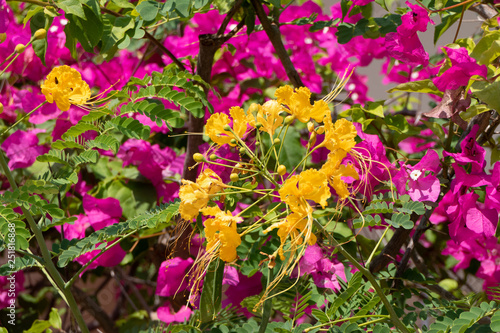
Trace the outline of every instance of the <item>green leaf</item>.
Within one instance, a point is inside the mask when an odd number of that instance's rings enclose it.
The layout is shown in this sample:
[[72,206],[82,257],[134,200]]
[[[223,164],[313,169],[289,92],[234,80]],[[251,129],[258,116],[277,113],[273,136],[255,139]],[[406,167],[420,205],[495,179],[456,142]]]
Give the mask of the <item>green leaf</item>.
[[50,313],[49,316],[49,322],[53,328],[60,329],[62,328],[62,322],[61,318],[57,309],[53,308],[52,308]]
[[367,101],[363,110],[366,112],[382,118],[384,118],[384,108],[383,110],[384,101],[379,101],[373,102]]
[[441,23],[435,26],[434,37],[434,44],[436,44],[439,38],[460,18],[461,14],[461,9],[463,7],[459,7],[460,11],[460,12],[456,12],[458,11],[452,9],[452,10],[445,12],[441,19]]
[[282,133],[281,139],[283,146],[281,150],[280,159],[280,164],[284,164],[287,170],[293,170],[294,167],[299,164],[303,157],[305,152],[305,148],[300,142],[300,135],[297,129],[290,127],[286,135],[283,140],[284,133]]
[[492,83],[487,82],[483,81],[477,81],[472,84],[471,89],[474,95],[478,97],[482,101],[486,103],[490,108],[500,112],[500,81],[496,81]]
[[87,150],[76,156],[72,156],[72,160],[75,166],[76,166],[87,163],[93,163],[93,164],[97,163],[97,161],[100,155],[99,155],[98,151],[94,150]]
[[486,31],[483,36],[476,45],[471,53],[471,57],[475,58],[479,64],[483,64],[488,65],[495,59],[500,55],[500,45],[499,41],[500,37],[500,31],[496,30],[492,31]]
[[491,108],[486,105],[482,104],[477,104],[470,107],[464,112],[462,112],[459,114],[461,118],[465,120],[466,121],[468,121],[477,115],[486,112],[491,111]]
[[36,260],[32,258],[28,257],[16,257],[14,261],[14,265],[12,266],[11,267],[11,262],[8,262],[0,267],[0,276],[8,276],[16,272],[33,266],[36,265]]
[[124,222],[117,223],[99,230],[93,233],[85,238],[80,240],[75,244],[71,245],[68,249],[64,249],[61,253],[58,260],[58,266],[63,267],[76,258],[81,255],[96,249],[102,249],[104,245],[97,246],[96,244],[118,238],[121,239],[140,230],[148,228],[152,229],[163,223],[169,223],[178,213],[179,201],[175,201],[167,204],[163,204],[152,210],[139,215]]
[[86,19],[82,4],[77,0],[64,0],[62,1],[56,2],[56,5],[60,8],[67,14],[71,14],[81,18],[85,20]]
[[99,132],[99,128],[90,123],[80,122],[69,129],[62,135],[62,139],[74,138],[88,131],[89,131],[93,130]]
[[102,21],[99,16],[97,16],[91,8],[85,6],[83,7],[87,20],[81,20],[81,25],[87,39],[92,47],[95,47],[101,40],[103,33],[103,25]]
[[51,145],[53,149],[57,149],[61,150],[66,149],[85,149],[85,147],[73,141],[67,141],[57,140],[57,141],[52,143],[52,145]]
[[222,288],[222,284],[225,262],[218,258],[212,261],[209,265],[204,279],[202,292],[200,300],[200,310],[202,323],[204,323],[212,321],[220,310],[221,306]]
[[106,126],[111,126],[117,129],[128,137],[132,138],[141,139],[145,140],[149,138],[150,132],[151,130],[149,126],[144,125],[137,120],[132,118],[124,117],[115,117],[106,123]]
[[390,93],[397,91],[415,92],[422,93],[429,93],[434,94],[441,97],[443,96],[443,92],[439,91],[435,85],[434,85],[430,79],[423,80],[410,82],[400,84],[393,88],[387,91]]
[[495,332],[500,332],[500,311],[496,311],[491,318],[491,322],[490,326],[492,331]]
[[128,8],[133,9],[136,7],[133,4],[128,1],[124,0],[111,0],[111,2],[121,8]]
[[[36,7],[31,9],[27,12],[25,17],[23,20],[23,25],[26,26],[27,22],[36,14],[40,12],[43,12],[43,7],[39,6]],[[30,26],[31,28],[31,23]]]
[[175,10],[179,15],[181,17],[185,18],[190,16],[191,0],[176,0],[175,3]]
[[[136,10],[144,20],[145,21],[151,21],[155,19],[159,9],[159,3],[151,0],[146,0],[148,1],[143,1],[138,4],[136,8]],[[176,3],[177,5],[177,0]]]

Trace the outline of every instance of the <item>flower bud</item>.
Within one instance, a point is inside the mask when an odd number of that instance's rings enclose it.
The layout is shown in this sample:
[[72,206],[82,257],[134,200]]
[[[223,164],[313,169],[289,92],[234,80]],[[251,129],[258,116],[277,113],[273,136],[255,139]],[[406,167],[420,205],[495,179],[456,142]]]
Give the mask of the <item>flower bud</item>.
[[21,53],[24,52],[24,51],[26,47],[25,45],[21,44],[17,44],[15,48],[15,52],[17,53]]
[[279,145],[281,142],[282,141],[278,138],[276,138],[275,137],[274,142],[275,145]]
[[230,176],[230,180],[233,182],[237,182],[239,179],[239,175],[236,173],[231,173]]
[[258,122],[256,122],[255,126],[258,130],[259,129],[263,126],[262,123]]
[[44,29],[39,29],[35,32],[34,37],[34,39],[37,40],[45,39],[47,35],[47,31]]
[[314,130],[314,123],[310,121],[307,123],[307,127],[309,132],[313,132]]
[[240,155],[244,155],[246,152],[246,148],[242,147],[239,149],[239,151]]
[[217,158],[218,157],[214,154],[211,154],[209,157],[211,161],[215,161]]
[[285,126],[286,125],[289,125],[294,121],[295,117],[294,115],[290,115],[286,117],[284,121]]
[[286,172],[287,171],[286,166],[282,165],[279,165],[277,169],[278,174],[281,176],[283,176]]
[[224,125],[223,129],[226,131],[230,131],[231,129],[231,127],[227,124],[225,125]]
[[0,101],[0,114],[3,113],[4,109],[4,107],[2,103]]
[[259,111],[259,107],[260,105],[256,103],[252,103],[249,107],[247,113],[248,114],[254,114],[258,112]]
[[0,43],[4,42],[5,41],[7,36],[6,33],[0,33]]
[[309,142],[309,147],[312,147],[316,142],[317,136],[316,132],[313,132],[310,137]]
[[204,162],[205,160],[204,156],[203,155],[199,153],[195,153],[194,155],[193,153],[193,157],[194,161],[200,163],[200,162]]
[[319,126],[316,130],[315,132],[319,135],[323,134],[325,130],[324,127],[325,126]]
[[237,140],[233,138],[233,139],[230,140],[231,145],[236,145],[237,144]]

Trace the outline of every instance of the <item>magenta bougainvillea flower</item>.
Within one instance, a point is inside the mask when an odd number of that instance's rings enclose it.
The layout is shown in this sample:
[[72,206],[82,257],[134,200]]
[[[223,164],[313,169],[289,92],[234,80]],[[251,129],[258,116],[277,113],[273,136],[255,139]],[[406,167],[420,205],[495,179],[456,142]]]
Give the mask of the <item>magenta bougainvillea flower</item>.
[[109,198],[101,199],[95,198],[89,195],[84,195],[82,202],[84,210],[91,226],[96,230],[99,230],[105,227],[119,222],[119,219],[122,215],[122,209],[118,200],[114,198]]
[[[83,198],[83,207],[85,214],[80,214],[76,216],[77,220],[71,224],[66,224],[63,226],[64,230],[64,237],[70,240],[75,238],[80,239],[84,238],[86,229],[91,227],[96,231],[113,224],[119,222],[119,219],[122,215],[122,209],[118,200],[113,198],[99,199],[85,194]],[[89,265],[86,270],[81,273],[81,275],[87,270],[95,268],[99,266],[108,267],[112,267],[118,265],[127,254],[118,243]],[[77,262],[84,265],[100,253],[100,250],[95,250],[84,254],[75,259]],[[55,228],[61,232],[61,225]]]
[[337,291],[340,290],[339,278],[345,281],[347,280],[345,274],[344,265],[332,257],[325,254],[323,250],[316,244],[308,247],[299,263],[299,269],[301,275],[307,274],[311,275],[315,284],[319,287],[332,289]]
[[460,144],[461,152],[457,153],[450,153],[446,151],[443,152],[443,156],[449,156],[453,157],[458,164],[463,165],[467,165],[470,163],[472,172],[482,172],[486,163],[485,158],[485,149],[480,146],[477,142],[475,138],[477,133],[479,129],[479,125],[475,124],[471,131],[464,139]]
[[[438,154],[433,150],[428,150],[427,154],[417,164],[413,166],[405,164],[401,167],[400,171],[394,176],[393,181],[397,189],[399,194],[406,194],[410,195],[411,199],[415,201],[429,201],[436,202],[440,193],[440,182],[435,175],[441,170],[441,163]],[[428,171],[432,172],[426,175],[427,170]]]
[[398,60],[411,66],[423,65],[424,67],[428,65],[429,55],[424,49],[417,34],[418,31],[423,32],[427,30],[427,25],[432,22],[429,17],[428,12],[423,8],[418,5],[413,5],[408,2],[405,3],[413,10],[401,16],[402,24],[397,28],[397,32],[388,33],[385,38],[387,51],[390,56]]
[[165,304],[157,309],[157,313],[158,319],[168,324],[174,322],[183,322],[189,319],[192,313],[191,309],[184,304],[177,312],[174,312],[169,302],[166,302]]
[[223,284],[228,285],[228,286],[224,293],[226,298],[222,302],[222,308],[231,305],[237,307],[237,309],[248,317],[253,316],[247,309],[241,306],[241,302],[247,297],[257,295],[262,291],[262,282],[261,284],[262,273],[258,272],[250,277],[246,276],[239,272],[234,267],[226,266],[225,271]]
[[157,145],[152,145],[147,141],[136,139],[129,139],[120,147],[117,156],[123,160],[123,166],[132,165],[138,166],[138,171],[145,177],[150,180],[153,185],[156,189],[158,199],[167,202],[172,200],[177,197],[179,186],[177,182],[166,183],[164,179],[173,177],[176,174],[182,174],[185,154],[177,156],[174,150],[168,147],[162,149]]
[[451,62],[451,67],[446,70],[440,75],[433,79],[434,85],[441,91],[458,89],[461,86],[467,86],[468,83],[472,76],[476,75],[486,77],[487,75],[487,66],[477,64],[476,60],[470,57],[466,48],[462,47],[455,49],[444,47],[447,55]]
[[8,165],[11,169],[26,168],[31,166],[35,161],[37,156],[47,153],[50,149],[47,147],[38,145],[39,140],[36,134],[46,132],[42,129],[36,129],[27,131],[18,130],[8,136],[6,140],[1,144],[1,148],[5,151],[6,155],[9,159]]
[[156,295],[169,297],[182,292],[188,287],[188,272],[194,262],[193,258],[183,259],[179,257],[174,257],[176,258],[169,259],[163,262],[160,267],[157,280]]

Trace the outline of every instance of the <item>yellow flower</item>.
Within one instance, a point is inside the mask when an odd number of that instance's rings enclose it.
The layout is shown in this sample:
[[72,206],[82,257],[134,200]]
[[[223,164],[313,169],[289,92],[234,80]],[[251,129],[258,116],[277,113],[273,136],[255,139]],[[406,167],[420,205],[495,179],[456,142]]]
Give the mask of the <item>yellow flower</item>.
[[290,86],[285,86],[277,89],[275,93],[278,102],[284,104],[290,108],[286,111],[293,115],[300,121],[304,123],[308,122],[311,118],[318,122],[322,122],[325,116],[329,115],[330,111],[327,104],[324,100],[315,101],[313,106],[310,102],[311,93],[309,89],[305,87],[296,88],[294,92]]
[[196,183],[186,180],[182,180],[182,185],[179,191],[179,197],[181,200],[179,210],[182,218],[189,221],[197,217],[201,209],[207,206],[210,197],[208,196],[222,191],[223,187],[222,181],[218,175],[210,169],[205,169],[198,177]]
[[204,208],[208,204],[209,198],[208,194],[201,186],[196,183],[182,179],[182,185],[179,191],[179,197],[181,200],[179,207],[179,211],[183,219],[189,221],[190,221],[198,216],[200,209]]
[[306,203],[301,206],[301,209],[287,216],[282,222],[276,223],[264,231],[264,234],[278,227],[278,234],[281,244],[278,250],[281,260],[285,260],[284,253],[284,247],[288,238],[290,238],[290,250],[295,251],[300,244],[301,246],[304,242],[310,245],[315,245],[317,238],[312,232],[312,208]]
[[288,204],[293,211],[298,211],[303,208],[299,207],[303,204],[301,198],[307,200],[311,200],[319,204],[324,208],[327,204],[327,200],[331,195],[328,186],[328,181],[325,174],[314,169],[309,169],[304,171],[299,175],[293,176],[286,180],[279,192],[282,201]]
[[329,183],[335,190],[337,194],[342,200],[347,198],[350,194],[348,190],[347,185],[340,177],[351,177],[355,179],[359,179],[359,175],[352,164],[344,165],[340,164],[347,153],[343,149],[338,149],[334,151],[329,153],[326,163],[322,167],[321,171],[326,175]]
[[85,104],[91,95],[90,89],[87,83],[81,79],[81,75],[78,71],[68,66],[64,65],[64,66],[55,67],[49,74],[44,82],[41,86],[41,90],[49,103],[55,102],[58,108],[63,111],[69,110],[71,104],[77,105],[81,105]]
[[[224,130],[225,125],[230,125],[231,120],[228,115],[221,113],[214,113],[208,120],[205,129],[205,133],[209,136],[211,140],[221,146],[225,144],[235,145],[230,143],[231,139],[236,138],[234,134],[229,131]],[[238,138],[243,138],[246,132],[248,120],[248,118],[245,114],[244,110],[237,106],[230,108],[230,115],[232,118],[234,132]]]
[[204,215],[214,216],[204,221],[205,229],[205,235],[207,239],[207,252],[216,252],[218,248],[219,257],[226,262],[233,262],[237,257],[236,249],[241,243],[241,238],[237,231],[237,223],[243,220],[242,218],[233,216],[230,211],[224,212],[217,206],[209,207],[201,210]]
[[263,126],[259,129],[267,132],[271,136],[273,136],[275,131],[278,127],[282,125],[283,121],[283,117],[279,113],[286,110],[281,104],[274,100],[266,101],[261,107],[259,104],[259,109],[257,115],[257,122],[260,122]]
[[341,149],[348,152],[354,147],[356,143],[354,139],[357,135],[357,131],[353,124],[349,121],[343,118],[338,120],[333,124],[330,114],[324,120],[325,137],[324,141],[321,145],[327,147],[331,152],[337,149]]
[[229,143],[232,138],[232,133],[223,129],[225,125],[229,125],[230,121],[228,115],[221,113],[213,113],[206,123],[205,131],[206,135],[208,135],[212,141],[221,146]]
[[202,172],[198,177],[196,183],[200,185],[208,194],[215,194],[221,191],[222,191],[224,184],[219,176],[212,170],[207,168],[202,171]]

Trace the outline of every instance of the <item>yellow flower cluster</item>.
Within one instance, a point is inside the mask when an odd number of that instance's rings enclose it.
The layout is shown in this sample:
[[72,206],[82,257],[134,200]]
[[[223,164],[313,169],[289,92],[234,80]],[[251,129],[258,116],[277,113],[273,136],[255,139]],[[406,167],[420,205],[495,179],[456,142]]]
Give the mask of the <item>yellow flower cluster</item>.
[[87,83],[81,79],[81,75],[78,71],[66,65],[63,66],[55,67],[48,75],[45,81],[41,86],[41,90],[49,103],[55,102],[58,108],[63,111],[69,110],[71,104],[77,105],[81,105],[85,104],[91,95],[90,89]]
[[182,180],[182,185],[179,192],[179,196],[181,200],[179,210],[181,216],[185,221],[190,221],[197,217],[200,212],[206,216],[214,216],[204,221],[205,229],[205,235],[208,243],[206,249],[208,253],[215,253],[219,255],[221,259],[227,262],[233,261],[237,258],[236,250],[237,246],[242,242],[236,228],[236,224],[243,220],[239,217],[235,217],[229,212],[222,212],[218,206],[211,207],[207,207],[209,201],[211,197],[221,193],[225,185],[217,174],[212,169],[205,169],[198,177],[196,182]]
[[[225,144],[235,145],[231,143],[231,139],[241,138],[245,135],[247,128],[247,124],[254,128],[259,124],[259,130],[267,132],[270,136],[274,135],[276,129],[283,124],[283,118],[280,114],[286,111],[300,121],[305,123],[312,119],[318,122],[322,122],[324,118],[330,115],[330,111],[326,102],[323,99],[310,104],[311,91],[305,87],[298,88],[294,91],[290,86],[284,86],[277,89],[275,93],[276,100],[267,101],[262,105],[252,104],[247,115],[241,107],[232,107],[230,110],[230,118],[227,114],[217,113],[212,115],[207,122],[205,129],[205,134],[209,136],[212,141],[221,146]],[[232,119],[232,132],[224,129],[226,125],[230,125]]]
[[[244,138],[249,127],[269,134],[271,138],[275,135],[276,130],[284,124],[284,115],[288,113],[303,123],[309,122],[308,127],[314,135],[324,133],[326,139],[316,147],[325,147],[330,150],[327,160],[320,170],[308,169],[296,175],[289,176],[278,191],[281,201],[287,204],[289,211],[288,216],[267,228],[264,233],[277,228],[281,243],[277,252],[283,261],[285,246],[290,239],[290,251],[304,248],[305,244],[312,245],[316,243],[316,237],[312,232],[313,219],[312,215],[313,209],[310,202],[326,207],[327,201],[332,195],[329,185],[334,189],[340,200],[346,199],[350,194],[347,184],[343,181],[342,177],[360,178],[352,164],[343,165],[342,161],[355,145],[356,129],[352,123],[344,119],[333,122],[327,102],[323,100],[310,103],[311,92],[306,88],[302,87],[295,90],[288,85],[277,89],[275,94],[276,100],[267,101],[262,105],[252,104],[246,113],[241,107],[232,107],[228,115],[220,113],[213,114],[206,123],[205,132],[213,142],[220,146],[227,144],[235,147]],[[236,229],[236,225],[242,218],[232,216],[231,212],[223,212],[217,207],[207,207],[210,197],[221,191],[224,185],[219,177],[208,168],[194,183],[183,180],[183,185],[180,190],[180,213],[185,220],[193,220],[201,211],[203,215],[212,216],[205,221],[205,234],[208,242],[207,253],[218,253],[222,261],[231,262],[237,258],[236,249],[241,242],[241,238]],[[320,125],[315,132],[311,119]]]

